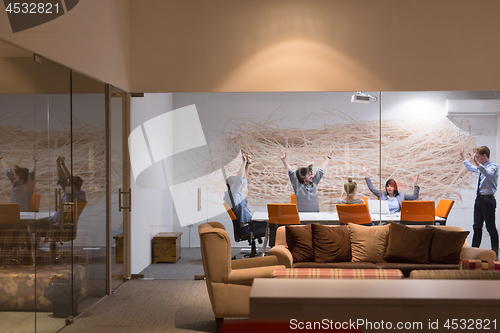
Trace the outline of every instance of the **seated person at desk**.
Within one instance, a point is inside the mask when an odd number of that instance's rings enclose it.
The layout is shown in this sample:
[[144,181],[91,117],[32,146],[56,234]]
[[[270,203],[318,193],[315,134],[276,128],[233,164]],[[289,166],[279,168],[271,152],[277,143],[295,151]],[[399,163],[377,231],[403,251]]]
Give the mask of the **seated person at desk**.
[[389,209],[391,214],[395,213],[399,213],[401,210],[402,201],[407,200],[417,200],[419,196],[419,186],[417,185],[419,176],[418,174],[414,176],[414,190],[413,195],[408,195],[403,192],[398,192],[397,183],[392,179],[387,180],[385,187],[385,191],[381,192],[374,187],[371,181],[368,167],[362,164],[362,169],[365,174],[365,180],[370,191],[380,199],[388,201]]
[[[80,202],[86,201],[86,196],[85,192],[81,188],[84,181],[78,176],[72,176],[66,166],[65,167],[64,157],[59,156],[56,160],[56,165],[58,177],[58,184],[61,188],[64,194],[62,197],[62,203],[72,202],[76,200]],[[59,210],[52,216],[45,220],[40,221],[37,226],[41,229],[59,228],[59,216],[60,212]]]
[[348,177],[346,182],[344,184],[344,189],[346,193],[346,198],[344,199],[341,198],[337,200],[337,204],[365,204],[364,200],[359,198],[356,199],[354,198],[357,192],[357,184],[352,179],[352,177]]
[[[250,227],[248,223],[251,222],[252,215],[248,207],[248,202],[241,191],[244,185],[247,184],[247,180],[249,169],[251,162],[251,156],[249,155],[242,154],[243,162],[236,176],[231,176],[227,178],[226,183],[228,189],[225,193],[223,198],[225,202],[229,204],[235,214],[240,226],[240,233],[244,235],[250,233]],[[263,222],[253,222],[253,234],[265,234],[266,230],[267,224]]]
[[39,152],[35,150],[33,157],[33,166],[31,170],[16,165],[13,169],[8,166],[2,155],[2,149],[0,146],[0,160],[8,178],[13,186],[11,194],[11,203],[19,203],[21,212],[31,212],[31,200],[35,187],[35,175],[36,163],[39,157]]
[[286,159],[287,155],[282,148],[279,150],[279,156],[288,172],[288,175],[297,198],[297,206],[299,212],[319,212],[319,207],[317,186],[323,175],[331,159],[333,152],[331,145],[330,150],[325,160],[319,168],[315,175],[313,177],[312,168],[312,164],[311,166],[299,168],[295,172]]

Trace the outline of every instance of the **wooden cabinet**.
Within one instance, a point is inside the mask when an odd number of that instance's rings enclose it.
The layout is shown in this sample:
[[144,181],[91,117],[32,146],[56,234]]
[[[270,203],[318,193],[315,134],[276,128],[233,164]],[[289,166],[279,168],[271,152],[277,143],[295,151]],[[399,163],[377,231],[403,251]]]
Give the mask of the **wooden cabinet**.
[[123,262],[123,233],[121,233],[113,237],[115,239],[116,243],[115,242],[116,257],[115,261],[118,265],[119,264]]
[[153,263],[163,262],[167,262],[176,263],[180,257],[181,253],[181,238],[182,232],[165,232],[157,234],[152,240],[153,258]]

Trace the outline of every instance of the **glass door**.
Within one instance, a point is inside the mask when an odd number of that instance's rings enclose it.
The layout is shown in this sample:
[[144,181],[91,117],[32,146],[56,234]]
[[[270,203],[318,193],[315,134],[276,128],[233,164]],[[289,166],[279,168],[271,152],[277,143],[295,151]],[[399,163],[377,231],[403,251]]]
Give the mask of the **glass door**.
[[108,156],[110,196],[110,231],[109,229],[111,247],[110,252],[111,281],[110,290],[114,290],[124,282],[124,278],[129,276],[128,268],[129,266],[129,254],[127,250],[130,238],[126,221],[129,217],[131,201],[131,192],[127,175],[128,158],[126,145],[127,141],[126,131],[127,107],[127,94],[110,85],[108,94],[109,108],[108,115],[109,147]]
[[80,187],[73,186],[73,195],[78,221],[76,237],[73,242],[73,249],[80,251],[74,258],[74,274],[81,282],[81,292],[85,293],[85,297],[74,293],[74,297],[79,297],[80,301],[77,313],[84,311],[107,294],[107,217],[108,207],[107,202],[108,180],[106,174],[107,165],[106,126],[106,85],[82,74],[72,71],[72,114],[71,123],[72,143],[71,147],[72,153],[71,174]]
[[44,58],[35,57],[35,84],[37,91],[34,96],[34,122],[33,126],[35,134],[34,143],[30,150],[33,157],[33,168],[36,185],[34,193],[36,204],[31,209],[34,215],[34,223],[28,231],[34,241],[33,250],[34,255],[36,310],[36,332],[47,332],[64,327],[67,318],[77,314],[77,298],[73,304],[74,261],[72,247],[74,228],[64,230],[66,219],[59,214],[55,198],[56,190],[62,188],[58,185],[72,178],[70,174],[62,175],[61,168],[71,168],[72,161],[71,142],[71,70]]

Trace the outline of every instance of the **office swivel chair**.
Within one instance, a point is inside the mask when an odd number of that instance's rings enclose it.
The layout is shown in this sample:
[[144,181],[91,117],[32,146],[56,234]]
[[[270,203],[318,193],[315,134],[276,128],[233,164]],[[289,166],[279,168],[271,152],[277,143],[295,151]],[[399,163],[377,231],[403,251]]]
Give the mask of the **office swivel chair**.
[[[267,245],[269,238],[276,235],[270,233],[270,223],[277,227],[281,225],[295,225],[300,224],[300,218],[297,206],[296,204],[292,203],[281,204],[277,203],[270,203],[267,205],[268,211],[268,220],[266,229],[266,233],[263,248],[263,253],[265,253]],[[270,244],[274,244],[274,239],[271,239]]]
[[30,207],[31,212],[39,212],[40,203],[41,199],[41,194],[38,194],[34,193],[31,198],[31,207]]
[[[255,240],[262,244],[262,237],[265,237],[265,231],[261,231],[256,228],[256,232],[254,232],[254,228],[255,224],[265,224],[265,222],[249,222],[247,227],[242,228],[235,214],[231,208],[228,203],[224,202],[224,206],[233,223],[233,229],[235,242],[238,242],[246,240],[251,248],[250,254],[245,254],[245,256],[254,257],[257,255],[256,245]],[[236,259],[237,254],[233,255],[233,259]]]
[[336,204],[340,224],[346,224],[351,223],[364,225],[369,226],[373,225],[370,213],[366,204]]
[[435,225],[435,201],[402,201],[400,223],[407,225]]
[[[75,240],[77,236],[78,222],[79,218],[87,204],[87,201],[77,202],[79,201],[65,203],[64,204],[60,198],[59,205],[59,229],[52,229],[48,231],[50,237],[47,237],[45,242],[50,241],[50,247],[56,263],[60,262],[60,260],[66,258],[66,252],[58,252],[57,247],[57,243],[64,246],[64,242],[70,242]],[[79,257],[73,251],[73,258],[78,261]],[[65,206],[69,206],[68,210],[63,209]]]
[[440,200],[435,210],[435,215],[439,217],[443,218],[446,220],[443,222],[439,222],[440,225],[446,225],[447,219],[448,216],[453,206],[455,201],[454,200],[444,199],[440,199]]

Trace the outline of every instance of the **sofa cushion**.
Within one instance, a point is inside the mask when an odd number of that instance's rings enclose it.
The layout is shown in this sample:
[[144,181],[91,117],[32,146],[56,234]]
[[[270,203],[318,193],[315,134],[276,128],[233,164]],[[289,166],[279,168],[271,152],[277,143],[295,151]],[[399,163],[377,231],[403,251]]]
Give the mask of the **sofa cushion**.
[[456,264],[460,262],[460,253],[466,239],[470,232],[468,231],[452,231],[428,226],[426,227],[434,229],[429,251],[429,260],[431,263]]
[[389,225],[381,226],[365,226],[348,223],[351,245],[352,261],[356,262],[360,261],[365,262],[384,262],[383,256],[387,245],[387,238],[389,231]]
[[291,253],[293,258],[293,262],[314,262],[314,256],[312,240],[312,236],[311,225],[305,226],[286,226],[286,240],[288,248]]
[[500,261],[490,261],[474,259],[462,259],[459,263],[459,269],[462,270],[489,270],[500,271]]
[[380,269],[398,269],[402,271],[404,277],[409,277],[411,272],[414,270],[458,270],[459,268],[458,264],[426,264],[404,263],[390,263],[384,262],[386,263],[375,263],[376,267]]
[[463,270],[415,270],[410,273],[410,279],[440,279],[438,280],[451,279],[455,280],[459,279],[478,280],[500,280],[500,271],[485,271]]
[[312,236],[315,262],[321,263],[332,262],[351,262],[351,248],[348,226],[328,227],[314,223],[311,225],[312,229]]
[[358,269],[378,269],[377,264],[369,262],[333,262],[327,263],[305,262],[299,262],[293,264],[292,268],[335,268]]
[[390,262],[406,263],[429,264],[429,248],[434,230],[434,228],[416,228],[408,227],[405,225],[393,222],[389,224],[389,234],[387,248],[384,257],[384,259]]

